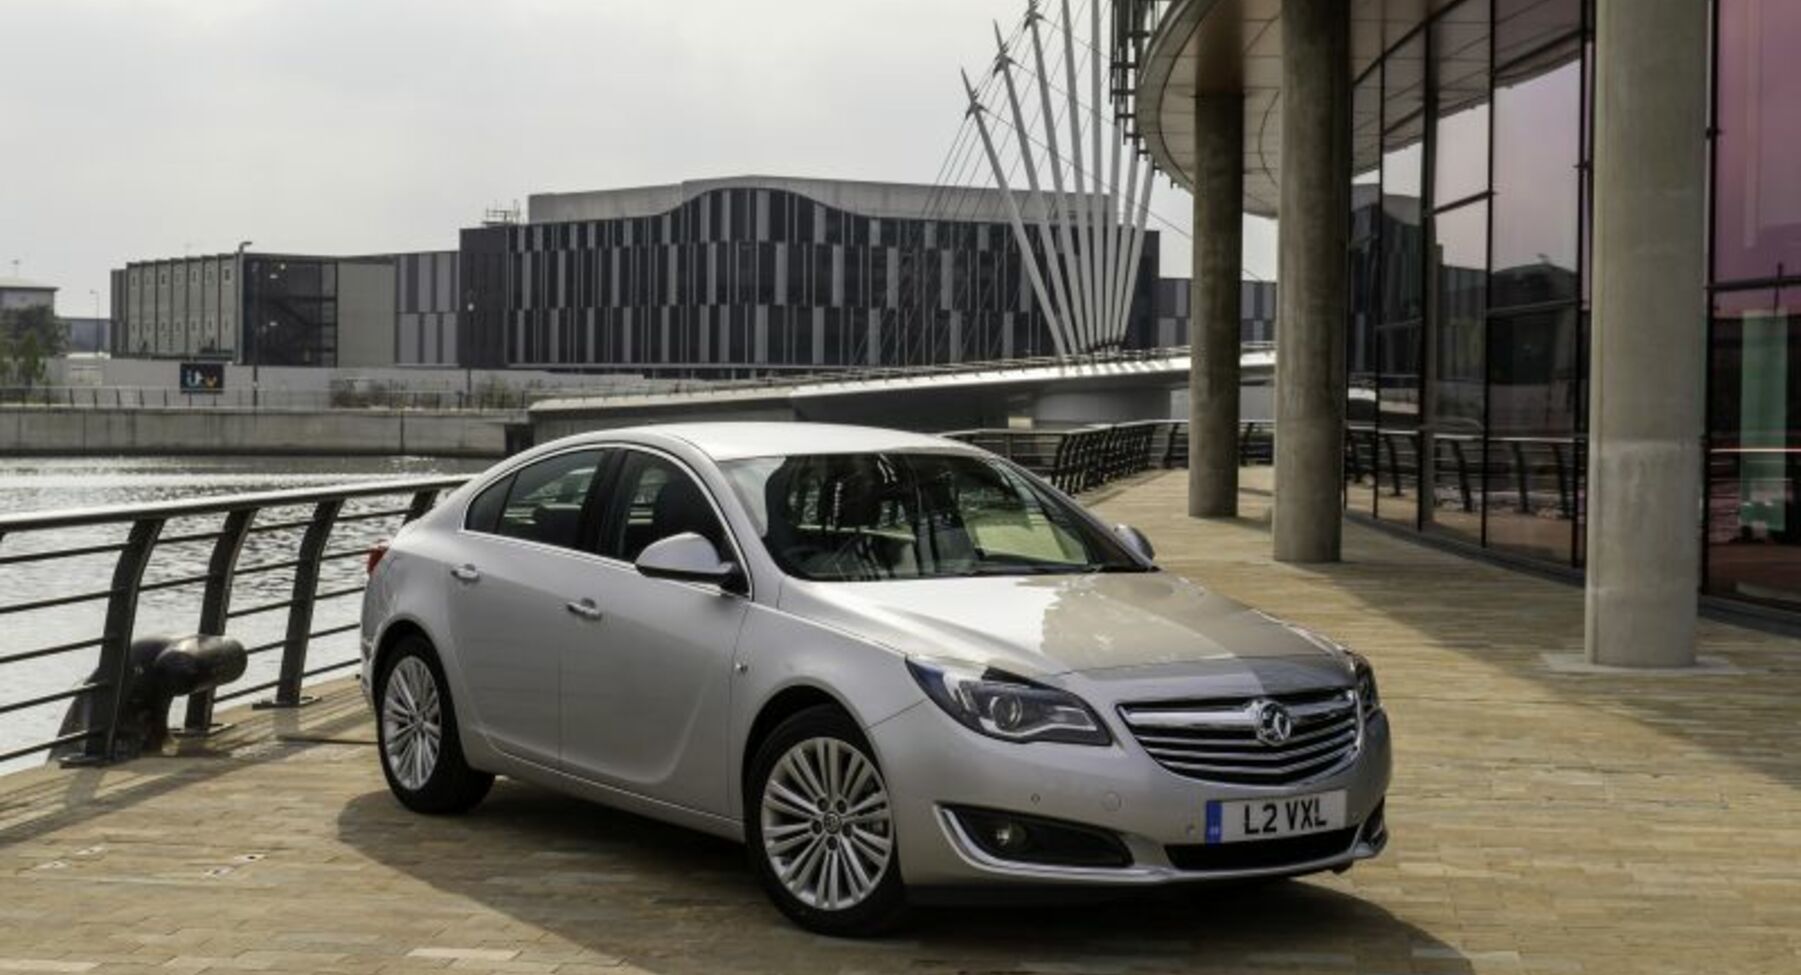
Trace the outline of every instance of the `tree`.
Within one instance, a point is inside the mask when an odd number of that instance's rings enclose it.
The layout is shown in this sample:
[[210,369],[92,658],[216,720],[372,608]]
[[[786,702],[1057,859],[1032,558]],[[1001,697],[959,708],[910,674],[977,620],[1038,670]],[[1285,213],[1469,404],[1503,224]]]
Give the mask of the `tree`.
[[0,317],[0,370],[0,375],[7,380],[29,388],[43,381],[47,370],[47,360],[63,354],[66,349],[66,329],[49,306],[33,306],[14,310]]

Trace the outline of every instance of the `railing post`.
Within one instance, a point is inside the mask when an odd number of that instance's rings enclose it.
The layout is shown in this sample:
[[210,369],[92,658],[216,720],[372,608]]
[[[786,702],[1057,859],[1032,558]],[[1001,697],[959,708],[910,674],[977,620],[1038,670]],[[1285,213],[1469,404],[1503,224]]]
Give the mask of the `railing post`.
[[440,490],[434,488],[418,491],[413,496],[403,520],[403,524],[411,523],[429,512],[435,504]]
[[1474,513],[1473,497],[1466,457],[1462,448],[1462,443],[1455,441],[1449,441],[1456,464],[1462,510],[1466,513]]
[[310,637],[315,599],[322,558],[331,532],[343,503],[342,499],[319,501],[302,538],[294,578],[293,590],[275,698],[257,704],[262,708],[290,708],[303,706],[312,700],[299,694]]
[[1553,442],[1549,444],[1554,463],[1560,515],[1566,519],[1574,519],[1574,501],[1570,486],[1570,480],[1561,444]]
[[101,686],[92,697],[90,713],[92,721],[105,723],[102,731],[85,739],[83,753],[68,760],[67,764],[99,764],[111,761],[130,679],[130,650],[142,578],[164,523],[159,517],[134,521],[115,565],[102,636],[97,673]]
[[[210,558],[197,631],[204,635],[225,635],[235,568],[242,546],[258,509],[231,511],[226,517]],[[188,697],[183,727],[177,734],[186,737],[206,737],[224,728],[213,723],[215,690],[209,689]]]
[[1518,439],[1510,442],[1511,451],[1515,466],[1516,484],[1519,499],[1520,513],[1524,515],[1533,514],[1533,509],[1530,494],[1530,473],[1527,467],[1523,446]]

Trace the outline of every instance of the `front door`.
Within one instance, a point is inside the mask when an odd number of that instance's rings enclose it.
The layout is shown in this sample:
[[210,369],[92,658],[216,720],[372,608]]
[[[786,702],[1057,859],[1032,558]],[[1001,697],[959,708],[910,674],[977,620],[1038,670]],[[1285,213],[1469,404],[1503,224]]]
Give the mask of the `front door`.
[[709,494],[682,464],[657,452],[624,449],[613,480],[596,493],[601,514],[597,550],[606,562],[594,596],[601,616],[592,638],[571,646],[563,657],[562,750],[565,768],[591,780],[700,811],[725,813],[730,672],[735,644],[749,601],[711,586],[647,578],[637,573],[631,563],[650,542],[686,531],[708,538],[728,559],[736,557]]

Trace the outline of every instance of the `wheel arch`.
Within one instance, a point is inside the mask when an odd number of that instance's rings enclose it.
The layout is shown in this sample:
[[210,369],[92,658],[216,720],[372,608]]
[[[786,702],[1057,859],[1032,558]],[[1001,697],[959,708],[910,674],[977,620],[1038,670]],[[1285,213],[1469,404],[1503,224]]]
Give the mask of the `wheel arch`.
[[749,781],[756,756],[763,743],[781,723],[796,714],[816,706],[830,706],[842,712],[862,729],[862,723],[857,718],[855,711],[836,695],[814,683],[791,684],[781,689],[763,703],[746,734],[739,764],[738,781],[741,805],[750,792]]
[[370,695],[377,691],[374,685],[388,657],[403,638],[416,635],[425,641],[439,657],[439,667],[443,666],[442,654],[438,649],[437,643],[419,622],[409,617],[401,617],[390,622],[381,632],[371,656],[369,665]]

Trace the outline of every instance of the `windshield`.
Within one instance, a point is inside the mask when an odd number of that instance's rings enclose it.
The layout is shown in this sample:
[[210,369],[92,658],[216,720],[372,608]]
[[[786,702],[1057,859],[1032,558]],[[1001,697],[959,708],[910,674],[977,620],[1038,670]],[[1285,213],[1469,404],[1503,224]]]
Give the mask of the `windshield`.
[[1146,571],[1116,540],[1006,462],[977,455],[910,452],[804,455],[736,460],[720,465],[755,522],[768,551],[786,573],[809,580],[854,581],[1109,571]]

